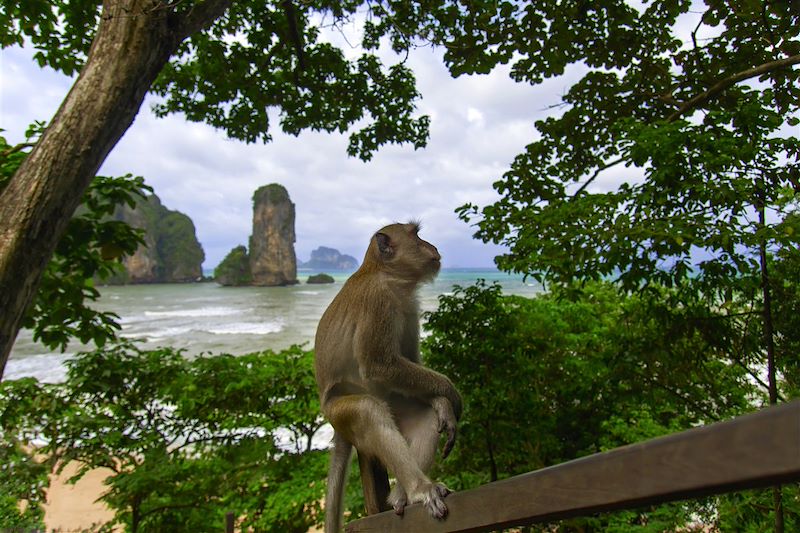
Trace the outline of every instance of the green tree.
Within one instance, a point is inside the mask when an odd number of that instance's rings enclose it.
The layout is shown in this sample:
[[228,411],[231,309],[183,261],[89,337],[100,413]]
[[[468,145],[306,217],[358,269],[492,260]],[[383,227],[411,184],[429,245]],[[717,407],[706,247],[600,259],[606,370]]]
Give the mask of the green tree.
[[[648,294],[624,294],[609,282],[590,283],[581,288],[558,288],[532,299],[502,295],[499,286],[482,284],[454,290],[453,295],[441,295],[439,309],[427,315],[423,352],[428,365],[451,376],[464,395],[465,409],[459,428],[459,440],[450,458],[438,465],[435,475],[460,490],[617,447],[731,417],[749,411],[752,397],[763,393],[737,358],[742,330],[731,321],[721,320],[701,296],[690,300],[679,288],[664,289]],[[543,528],[548,531],[672,531],[688,527],[697,518],[726,530],[769,529],[773,519],[762,505],[771,494],[763,491],[664,505],[569,521]],[[786,508],[787,524],[795,524],[800,518],[796,487],[787,488]]]
[[192,279],[194,273],[192,267],[201,264],[205,258],[202,248],[198,246],[194,225],[190,218],[179,212],[171,211],[158,221],[158,233],[159,237],[157,245],[158,251],[163,263],[161,267],[168,279]]
[[[442,39],[454,39],[445,59],[466,72],[487,71],[501,63],[512,62],[512,77],[521,82],[538,83],[569,71],[582,75],[564,94],[559,111],[536,123],[539,139],[527,146],[495,186],[501,199],[485,207],[468,204],[458,210],[463,219],[476,223],[478,239],[507,245],[509,251],[495,259],[502,269],[526,273],[538,279],[561,284],[614,277],[624,290],[634,291],[648,285],[682,286],[689,278],[708,300],[726,310],[731,302],[752,304],[745,312],[754,319],[745,327],[746,364],[768,392],[768,403],[779,402],[779,368],[786,365],[778,360],[770,255],[800,246],[800,229],[796,213],[800,184],[800,142],[795,135],[800,103],[800,10],[795,2],[707,2],[701,7],[689,1],[657,1],[637,6],[620,0],[590,6],[576,1],[539,3],[528,6],[500,2],[497,17],[480,18],[461,32],[443,27]],[[775,508],[780,509],[780,491],[775,491]],[[774,528],[783,531],[778,511]],[[620,172],[622,164],[636,171]],[[720,312],[721,319],[738,321]],[[475,48],[482,41],[490,46]]]
[[[141,177],[126,176],[120,177],[96,176],[83,196],[80,206],[69,222],[66,230],[45,269],[38,290],[22,322],[22,326],[32,329],[35,340],[52,349],[65,349],[70,340],[76,339],[83,343],[94,342],[98,347],[114,337],[120,328],[115,313],[98,311],[90,307],[89,303],[97,300],[99,293],[93,284],[95,279],[107,279],[120,270],[122,257],[133,253],[142,241],[142,233],[122,222],[110,218],[116,207],[123,204],[133,206],[149,188]],[[0,191],[25,159],[41,131],[41,124],[33,124],[27,132],[28,142],[10,147],[4,137],[0,136]]]
[[117,344],[93,352],[83,353],[68,362],[68,375],[64,384],[46,385],[31,379],[0,382],[0,430],[20,458],[0,471],[0,486],[13,488],[7,494],[17,500],[28,498],[30,513],[35,513],[41,500],[34,497],[42,486],[32,477],[40,472],[23,447],[36,437],[47,444],[36,451],[49,457],[46,465],[62,469],[68,461],[77,461],[81,467],[73,480],[79,479],[91,468],[106,467],[112,472],[105,481],[108,489],[101,499],[115,511],[114,524],[122,524],[130,531],[214,531],[223,526],[225,514],[232,511],[243,529],[282,532],[303,532],[320,520],[327,453],[312,448],[312,441],[321,425],[311,352],[293,347],[278,353],[268,351],[235,357],[224,355],[187,360],[174,349],[143,351],[130,344]]
[[[561,114],[536,122],[540,137],[515,159],[509,172],[495,185],[502,199],[480,210],[471,204],[460,209],[464,219],[478,219],[478,237],[510,245],[510,252],[498,258],[500,267],[558,281],[616,276],[629,288],[648,282],[675,283],[694,273],[712,282],[727,283],[735,274],[758,272],[758,247],[763,241],[773,246],[797,245],[797,227],[786,220],[787,192],[800,190],[798,174],[799,143],[788,126],[798,125],[798,71],[792,67],[800,62],[800,11],[792,2],[734,3],[735,7],[711,1],[691,19],[691,2],[653,2],[638,8],[619,0],[583,10],[578,1],[527,9],[524,20],[533,30],[525,35],[528,49],[547,52],[514,59],[513,77],[533,84],[563,73],[570,66],[582,65],[584,74],[564,95]],[[621,164],[638,168],[641,179],[627,179],[614,173]],[[520,47],[521,31],[499,49],[508,52]],[[769,210],[771,223],[758,222],[758,210]],[[481,55],[493,66],[502,58],[487,52]],[[487,27],[487,32],[499,31],[500,22]]]
[[[562,114],[537,122],[540,139],[529,145],[495,187],[502,197],[490,206],[464,205],[459,211],[463,219],[477,222],[477,238],[509,245],[509,252],[497,258],[499,267],[558,283],[615,277],[626,290],[637,290],[647,284],[676,285],[693,278],[699,290],[716,303],[732,298],[750,299],[761,318],[762,356],[753,361],[753,367],[766,366],[770,403],[778,400],[769,254],[800,245],[797,209],[800,186],[800,141],[790,133],[798,123],[800,43],[800,10],[791,2],[752,3],[736,2],[734,9],[712,1],[690,21],[690,2],[654,2],[638,8],[616,1],[581,12],[577,2],[528,9],[524,20],[535,28],[550,20],[547,31],[526,34],[530,47],[548,52],[514,59],[513,74],[518,80],[537,83],[580,63],[586,73],[564,94]],[[487,68],[509,59],[509,55],[484,53]],[[638,178],[615,174],[621,164],[639,169]],[[507,44],[498,44],[498,51],[512,52],[517,34]],[[502,28],[499,21],[486,27],[487,35]],[[692,30],[682,41],[679,33]]]
[[214,277],[217,282],[225,286],[238,286],[251,284],[252,278],[248,250],[243,244],[235,247],[231,250],[214,270]]
[[38,435],[38,414],[48,407],[42,404],[37,383],[31,377],[13,382],[15,397],[13,403],[6,402],[5,392],[10,382],[0,383],[0,523],[4,529],[25,531],[44,530],[44,514],[42,506],[46,500],[45,490],[48,486],[49,466],[35,459],[31,452],[30,444]]

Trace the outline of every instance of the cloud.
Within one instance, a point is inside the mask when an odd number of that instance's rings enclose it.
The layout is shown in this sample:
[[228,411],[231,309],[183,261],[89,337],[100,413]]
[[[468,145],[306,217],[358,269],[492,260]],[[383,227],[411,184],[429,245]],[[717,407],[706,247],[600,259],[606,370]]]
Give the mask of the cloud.
[[[110,175],[130,173],[144,176],[167,207],[187,213],[193,220],[206,254],[205,268],[213,268],[234,245],[246,244],[251,228],[253,190],[274,181],[285,185],[296,208],[296,249],[299,260],[306,260],[317,246],[330,246],[360,258],[372,233],[388,222],[422,218],[424,237],[440,247],[446,266],[488,266],[501,248],[472,240],[473,228],[457,218],[454,210],[468,201],[482,206],[498,198],[491,185],[504,174],[516,154],[535,138],[534,121],[548,114],[548,106],[558,103],[564,80],[533,87],[511,81],[506,67],[487,75],[450,78],[439,51],[423,48],[412,52],[408,59],[423,97],[418,112],[431,116],[431,136],[427,148],[416,150],[409,146],[385,146],[367,163],[346,156],[347,136],[307,131],[295,137],[273,130],[273,143],[248,145],[227,139],[223,133],[203,124],[190,123],[178,114],[159,120],[148,110],[153,101],[149,96],[132,126],[111,153],[99,173]],[[29,49],[2,50],[2,102],[0,124],[10,142],[20,142],[27,123],[52,117],[72,82],[61,74],[36,66]]]

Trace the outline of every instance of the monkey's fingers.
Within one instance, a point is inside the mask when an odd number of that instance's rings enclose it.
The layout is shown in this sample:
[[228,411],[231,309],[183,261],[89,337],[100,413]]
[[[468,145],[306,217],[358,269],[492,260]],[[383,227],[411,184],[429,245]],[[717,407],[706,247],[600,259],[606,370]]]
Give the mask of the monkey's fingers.
[[457,430],[455,425],[448,424],[446,428],[447,434],[447,440],[444,447],[443,452],[443,459],[447,458],[453,448],[455,443]]

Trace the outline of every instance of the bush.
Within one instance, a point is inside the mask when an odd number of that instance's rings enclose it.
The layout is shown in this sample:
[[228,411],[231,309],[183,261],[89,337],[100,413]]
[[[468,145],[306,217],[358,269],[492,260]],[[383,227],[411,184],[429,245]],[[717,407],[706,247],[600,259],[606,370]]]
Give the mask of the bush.
[[[0,522],[36,527],[42,473],[22,447],[37,437],[47,442],[39,451],[49,456],[47,466],[63,469],[67,461],[79,461],[81,468],[73,481],[92,469],[105,466],[114,472],[105,481],[109,491],[100,498],[116,512],[112,524],[123,524],[128,531],[204,531],[221,529],[226,512],[233,512],[242,527],[263,531],[304,531],[322,519],[321,505],[326,467],[326,452],[312,449],[312,439],[322,425],[313,373],[312,352],[293,347],[278,353],[268,351],[236,357],[223,355],[186,360],[178,350],[167,348],[147,352],[125,343],[82,354],[69,362],[67,382],[53,386],[28,379],[0,383],[0,428],[4,441],[14,446],[0,449],[11,466],[0,470],[0,485],[8,496],[0,502]],[[10,512],[7,498],[32,502],[28,517]]]

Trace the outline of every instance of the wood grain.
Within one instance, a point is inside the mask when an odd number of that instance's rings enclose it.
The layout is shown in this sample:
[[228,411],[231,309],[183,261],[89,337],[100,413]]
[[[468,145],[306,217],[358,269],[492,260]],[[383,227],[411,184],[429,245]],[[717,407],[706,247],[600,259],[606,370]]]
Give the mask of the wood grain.
[[756,488],[800,480],[800,401],[794,401],[737,418],[601,453],[514,477],[448,496],[446,501],[450,512],[445,521],[437,521],[429,517],[420,505],[409,506],[402,518],[388,511],[352,522],[346,526],[346,532],[444,532],[489,531],[511,526],[545,522],[606,511],[634,508],[644,505],[685,499],[743,489]]

